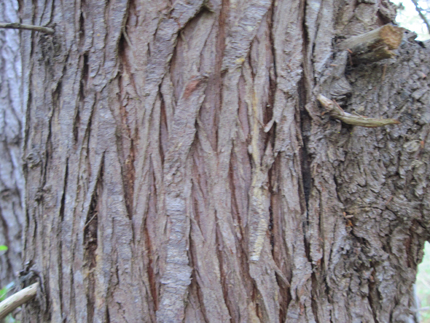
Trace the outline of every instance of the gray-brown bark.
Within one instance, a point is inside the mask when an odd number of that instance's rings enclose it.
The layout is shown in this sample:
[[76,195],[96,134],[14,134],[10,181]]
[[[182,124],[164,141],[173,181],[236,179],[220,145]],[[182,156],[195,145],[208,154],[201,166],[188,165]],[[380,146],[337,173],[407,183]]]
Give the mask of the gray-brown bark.
[[[367,3],[323,1],[260,0],[242,1],[98,1],[76,2],[67,0],[48,6],[43,2],[24,2],[22,23],[56,27],[54,36],[22,32],[25,73],[26,138],[24,152],[25,157],[27,224],[25,235],[25,260],[34,260],[44,288],[36,302],[25,313],[25,321],[56,322],[351,322],[411,322],[412,285],[424,242],[428,238],[429,204],[429,97],[429,51],[406,39],[394,60],[346,68],[347,53],[335,53],[334,37],[347,38],[376,28],[394,19],[389,2]],[[402,124],[372,129],[347,126],[324,114],[315,97],[319,94],[338,99],[345,110],[368,116],[398,119]]]
[[[5,253],[0,251],[0,288],[4,287],[14,280],[16,272],[21,269],[22,231],[24,224],[23,200],[24,178],[22,171],[21,150],[22,141],[23,119],[20,88],[21,80],[21,60],[19,42],[19,32],[15,30],[8,30],[0,29],[0,245],[5,245],[10,249]],[[2,0],[0,7],[0,21],[13,22],[18,20],[17,10],[18,4],[12,0]]]

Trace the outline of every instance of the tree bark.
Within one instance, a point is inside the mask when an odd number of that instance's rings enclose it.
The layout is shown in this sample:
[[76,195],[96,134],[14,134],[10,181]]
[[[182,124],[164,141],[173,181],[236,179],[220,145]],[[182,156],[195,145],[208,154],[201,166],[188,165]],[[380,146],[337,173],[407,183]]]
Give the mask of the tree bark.
[[[24,178],[22,170],[22,161],[21,150],[23,134],[23,119],[21,93],[21,60],[19,40],[19,32],[15,30],[8,30],[0,29],[0,245],[5,245],[9,248],[7,252],[0,251],[0,289],[14,281],[16,272],[21,269],[22,231],[25,222],[23,209],[24,199]],[[18,3],[13,0],[3,0],[0,5],[0,22],[18,22]]]
[[[347,52],[338,51],[334,43],[377,28],[395,19],[390,2],[258,0],[242,1],[193,0],[185,1],[53,1],[49,5],[41,1],[23,1],[22,23],[55,28],[54,36],[33,32],[22,32],[26,118],[24,154],[25,161],[27,222],[24,241],[24,261],[32,260],[42,286],[36,301],[24,311],[24,322],[415,322],[412,288],[430,221],[429,165],[429,50],[405,38],[395,58],[370,64],[349,65]],[[351,127],[326,115],[316,99],[318,94],[337,100],[344,110],[376,118],[393,118],[402,124],[375,128]]]

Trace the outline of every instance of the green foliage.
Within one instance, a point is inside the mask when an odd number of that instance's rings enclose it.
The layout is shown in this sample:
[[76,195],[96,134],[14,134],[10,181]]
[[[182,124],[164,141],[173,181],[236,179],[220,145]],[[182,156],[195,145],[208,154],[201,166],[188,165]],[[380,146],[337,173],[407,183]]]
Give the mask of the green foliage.
[[[9,284],[5,287],[1,289],[0,290],[0,302],[1,302],[7,298],[7,295],[13,285],[13,283],[12,283],[10,284]],[[15,319],[12,315],[13,314],[10,314],[4,318],[3,322],[6,323],[19,323],[19,321]]]
[[[9,287],[7,286],[1,289],[0,290],[0,302],[4,300],[5,299],[7,294],[9,290]],[[8,249],[8,247],[4,245],[0,245],[0,251],[7,251]]]
[[1,289],[0,290],[0,302],[4,300],[6,297],[8,290],[8,289],[9,288],[5,287]]
[[426,242],[424,251],[425,253],[422,263],[418,267],[418,271],[416,284],[418,296],[420,300],[420,305],[421,309],[420,311],[421,319],[421,323],[430,323],[430,244]]

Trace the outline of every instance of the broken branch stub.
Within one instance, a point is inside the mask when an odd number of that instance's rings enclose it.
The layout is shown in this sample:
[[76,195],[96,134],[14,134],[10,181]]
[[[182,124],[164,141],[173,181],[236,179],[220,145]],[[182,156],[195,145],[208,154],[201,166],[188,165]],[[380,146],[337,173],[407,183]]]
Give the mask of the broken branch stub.
[[320,94],[316,97],[323,107],[328,111],[329,115],[344,122],[344,123],[352,125],[372,128],[377,127],[394,124],[400,124],[399,120],[391,119],[387,119],[369,118],[365,116],[355,115],[346,112],[342,109],[333,101]]
[[350,52],[352,56],[353,63],[366,62],[374,62],[395,56],[393,50],[398,48],[402,40],[404,30],[405,29],[388,24],[364,34],[352,37],[339,44],[339,49],[351,51]]

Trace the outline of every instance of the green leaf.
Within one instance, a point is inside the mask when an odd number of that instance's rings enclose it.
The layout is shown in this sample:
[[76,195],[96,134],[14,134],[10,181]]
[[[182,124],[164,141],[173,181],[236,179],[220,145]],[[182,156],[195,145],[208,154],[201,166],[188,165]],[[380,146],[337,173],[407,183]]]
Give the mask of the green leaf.
[[5,287],[1,289],[0,290],[0,301],[3,301],[4,300],[6,295],[8,291],[8,289],[9,288]]
[[0,251],[4,251],[8,250],[8,247],[4,245],[0,245]]

